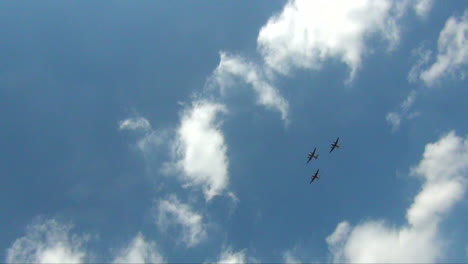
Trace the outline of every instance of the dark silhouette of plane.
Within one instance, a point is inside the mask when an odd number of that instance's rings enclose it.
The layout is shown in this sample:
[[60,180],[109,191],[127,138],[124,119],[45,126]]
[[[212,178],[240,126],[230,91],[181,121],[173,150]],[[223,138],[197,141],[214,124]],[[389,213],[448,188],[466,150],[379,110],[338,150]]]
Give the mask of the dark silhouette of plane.
[[311,177],[310,185],[315,179],[317,179],[321,178],[318,176],[319,170],[320,169],[318,169],[315,174],[314,173]]
[[313,157],[314,158],[317,159],[319,155],[317,155],[319,154],[315,155],[316,151],[316,149],[315,147],[312,153],[311,151],[308,155],[308,159],[307,163],[309,163]]
[[339,137],[338,137],[335,142],[331,144],[331,148],[330,153],[336,148],[337,148],[341,147],[338,145]]

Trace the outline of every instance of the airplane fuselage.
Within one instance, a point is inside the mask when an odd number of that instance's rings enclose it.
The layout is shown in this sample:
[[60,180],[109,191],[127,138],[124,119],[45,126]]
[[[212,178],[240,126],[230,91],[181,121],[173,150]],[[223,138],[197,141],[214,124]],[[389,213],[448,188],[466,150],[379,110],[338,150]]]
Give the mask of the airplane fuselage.
[[313,173],[312,177],[311,175],[311,179],[310,183],[312,183],[315,179],[319,179],[320,178],[318,174],[319,174],[319,168],[314,175]]
[[338,145],[339,137],[338,137],[335,142],[334,141],[331,145],[331,148],[330,153],[336,148],[337,148],[341,147]]
[[315,156],[316,151],[316,147],[313,151],[314,152],[310,152],[308,155],[308,159],[307,163],[309,163],[312,158],[316,159],[318,158],[318,154],[316,155]]

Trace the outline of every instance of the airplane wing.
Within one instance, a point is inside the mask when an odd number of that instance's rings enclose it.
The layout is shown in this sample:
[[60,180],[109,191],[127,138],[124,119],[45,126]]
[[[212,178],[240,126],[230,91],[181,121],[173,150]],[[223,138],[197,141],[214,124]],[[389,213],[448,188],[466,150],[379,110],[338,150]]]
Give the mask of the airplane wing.
[[309,156],[308,161],[307,160],[306,164],[310,162],[312,158],[312,156]]
[[332,144],[331,147],[330,153],[335,149],[336,145]]

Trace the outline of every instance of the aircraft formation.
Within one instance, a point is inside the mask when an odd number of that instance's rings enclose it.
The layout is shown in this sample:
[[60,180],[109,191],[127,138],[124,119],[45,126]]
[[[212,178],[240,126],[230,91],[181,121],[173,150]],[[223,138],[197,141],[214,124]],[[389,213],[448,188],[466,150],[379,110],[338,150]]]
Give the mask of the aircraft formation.
[[[308,159],[306,163],[306,164],[310,162],[312,159],[316,159],[320,156],[316,153],[317,148],[315,147],[313,151],[308,154]],[[331,153],[335,148],[339,148],[340,146],[338,145],[339,137],[331,144],[329,153]],[[315,179],[320,179],[319,174],[319,169],[317,169],[317,170],[311,177],[310,185]]]

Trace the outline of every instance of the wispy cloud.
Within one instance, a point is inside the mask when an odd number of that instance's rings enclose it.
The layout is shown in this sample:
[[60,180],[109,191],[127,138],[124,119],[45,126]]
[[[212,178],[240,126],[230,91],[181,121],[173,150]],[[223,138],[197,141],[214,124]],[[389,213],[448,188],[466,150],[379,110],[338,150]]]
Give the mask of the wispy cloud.
[[140,117],[136,117],[134,118],[130,118],[123,120],[119,122],[119,129],[122,130],[141,130],[145,131],[151,129],[151,127],[150,123],[146,118]]
[[415,82],[419,81],[419,76],[421,72],[421,69],[427,65],[431,59],[432,55],[432,51],[426,47],[428,42],[427,41],[423,42],[419,46],[411,51],[412,57],[416,58],[416,62],[411,68],[409,73],[408,74],[407,78],[408,82]]
[[[258,47],[265,60],[266,65],[275,71],[284,74],[289,74],[293,68],[320,69],[324,62],[329,59],[337,59],[346,64],[350,70],[348,81],[352,81],[362,64],[362,57],[369,49],[366,43],[366,39],[373,35],[381,36],[388,44],[390,51],[398,44],[400,37],[397,21],[408,8],[409,4],[396,3],[391,1],[329,1],[289,0],[281,13],[270,18],[266,25],[261,28],[257,41]],[[417,11],[424,14],[429,8],[428,1],[418,1]]]
[[[468,10],[465,10],[463,16],[459,17],[455,16],[450,17],[446,22],[444,27],[439,35],[438,44],[438,53],[435,61],[428,69],[420,71],[419,78],[428,86],[433,86],[439,80],[445,76],[449,75],[456,76],[458,73],[461,79],[465,79],[465,72],[463,67],[468,63],[468,43],[466,37],[468,33]],[[419,61],[412,69],[410,73],[412,80],[422,66]],[[427,62],[428,51],[422,53],[421,60],[423,62]]]
[[302,263],[299,258],[298,258],[294,252],[294,250],[285,250],[287,251],[283,252],[283,262],[286,263]]
[[371,263],[414,262],[421,262],[430,263],[443,261],[445,245],[439,234],[439,223],[457,201],[462,199],[465,191],[468,171],[468,137],[463,138],[457,137],[453,131],[440,138],[437,142],[427,144],[421,162],[411,170],[411,174],[419,177],[424,181],[421,190],[416,196],[412,204],[408,209],[406,214],[407,224],[401,227],[390,226],[382,220],[373,220],[365,221],[353,227],[346,221],[339,223],[335,231],[326,239],[333,257],[333,262],[366,262]]
[[398,18],[403,16],[408,10],[408,9],[412,9],[418,17],[423,19],[427,18],[428,15],[432,8],[433,4],[433,0],[400,0],[398,1],[393,1],[393,3],[391,3],[395,5],[396,12],[395,14]]
[[386,120],[391,126],[391,131],[394,132],[398,130],[400,126],[401,122],[401,117],[399,113],[395,112],[391,112],[386,115]]
[[206,238],[206,224],[204,224],[202,215],[194,211],[190,205],[180,202],[176,196],[172,195],[167,199],[159,200],[157,203],[156,222],[159,229],[164,232],[173,225],[181,227],[181,234],[180,241],[188,247],[193,247],[197,245]]
[[173,161],[165,164],[164,170],[169,173],[174,173],[180,175],[180,179],[184,182],[184,187],[195,186],[200,186],[203,190],[205,197],[207,201],[211,200],[214,196],[219,195],[227,188],[229,182],[227,148],[223,133],[220,128],[220,123],[217,119],[217,115],[228,112],[224,105],[204,100],[199,101],[194,101],[191,106],[183,111],[181,118],[180,125],[177,130],[175,139],[172,143],[173,157]]
[[88,238],[87,236],[79,236],[71,234],[72,225],[66,224],[62,224],[53,219],[47,220],[38,217],[33,223],[27,227],[25,236],[18,238],[6,252],[6,263],[84,263],[87,259],[87,254],[84,245]]
[[237,252],[233,252],[231,248],[226,248],[224,249],[223,249],[219,257],[219,260],[215,263],[230,263],[234,264],[239,263],[247,263],[246,260],[246,256],[245,252],[246,250],[244,249]]
[[[90,235],[77,235],[73,233],[73,225],[62,223],[54,219],[46,219],[41,217],[37,217],[32,224],[27,226],[25,235],[15,240],[11,247],[6,250],[6,263],[79,263],[102,262],[102,260],[98,261],[89,250],[88,243],[90,239]],[[147,241],[141,233],[138,233],[128,246],[118,251],[113,260],[114,263],[161,263],[165,261],[157,248],[155,242]]]
[[128,130],[135,131],[139,132],[143,134],[136,144],[138,149],[145,154],[149,154],[155,148],[162,145],[166,140],[167,134],[160,131],[157,131],[153,129],[150,123],[146,118],[142,117],[134,117],[123,120],[119,122],[119,130]]
[[129,243],[127,247],[121,249],[115,257],[113,262],[116,263],[163,263],[164,260],[157,247],[156,243],[152,241],[147,241],[141,233],[138,233],[133,240]]
[[220,62],[218,66],[215,70],[211,78],[220,90],[222,95],[226,93],[226,89],[231,88],[237,89],[240,85],[234,80],[237,78],[248,84],[253,88],[257,95],[257,103],[267,108],[279,111],[283,120],[287,120],[289,105],[287,101],[282,97],[277,88],[271,85],[263,71],[263,69],[252,62],[250,62],[238,55],[231,55],[225,52],[220,52]]
[[399,108],[396,112],[391,112],[386,115],[386,119],[387,123],[389,123],[391,127],[391,131],[394,132],[398,130],[402,121],[406,119],[410,119],[415,117],[420,113],[414,112],[409,112],[410,109],[414,103],[417,95],[417,93],[414,89],[401,104]]
[[433,0],[418,0],[416,1],[412,1],[413,3],[413,7],[415,11],[416,14],[420,17],[426,17],[432,8],[433,4]]
[[465,257],[468,261],[468,245],[466,245],[465,248]]

